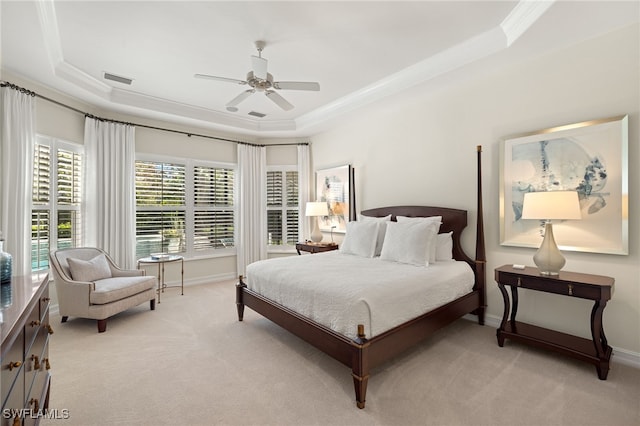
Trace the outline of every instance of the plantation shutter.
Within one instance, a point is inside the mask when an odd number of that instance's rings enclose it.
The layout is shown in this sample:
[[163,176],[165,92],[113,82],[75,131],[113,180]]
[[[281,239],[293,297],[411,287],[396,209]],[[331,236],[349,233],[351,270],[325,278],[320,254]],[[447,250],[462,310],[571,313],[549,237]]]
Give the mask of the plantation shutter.
[[285,245],[294,245],[298,240],[298,171],[292,171],[272,170],[267,172],[267,221],[268,245],[274,246]]
[[50,208],[51,170],[52,166],[51,161],[51,147],[37,142],[34,148],[34,162],[32,194],[32,228],[31,232],[32,250],[32,270],[44,269],[48,267],[50,217]]
[[171,163],[144,161],[136,161],[136,256],[139,258],[147,256],[153,253],[177,253],[185,251],[185,180],[186,174],[184,165]]
[[81,241],[81,229],[82,229],[80,217],[81,199],[81,156],[79,153],[62,149],[57,149],[57,247],[62,248],[77,247]]
[[194,166],[194,251],[212,248],[234,247],[234,213],[233,209],[234,185],[234,174],[232,169],[198,166]]

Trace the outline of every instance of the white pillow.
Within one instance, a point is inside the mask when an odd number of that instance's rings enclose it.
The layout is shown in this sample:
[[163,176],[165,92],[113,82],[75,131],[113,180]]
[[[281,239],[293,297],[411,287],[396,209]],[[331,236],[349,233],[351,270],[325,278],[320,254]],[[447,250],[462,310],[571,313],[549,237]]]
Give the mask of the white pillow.
[[407,221],[403,222],[389,222],[388,224],[380,259],[419,266],[428,266],[429,262],[431,242],[435,239],[439,225],[437,222],[416,221]]
[[[413,217],[397,216],[397,222],[414,221],[420,221],[428,223],[437,223],[436,234],[438,233],[440,226],[442,222],[442,216],[420,217]],[[437,238],[435,238],[431,241],[431,245],[429,248],[429,262],[432,263],[436,261]]]
[[104,254],[101,254],[88,261],[72,258],[67,259],[72,279],[76,281],[91,282],[106,278],[110,278],[112,276],[110,267]]
[[452,231],[446,233],[441,233],[437,235],[436,254],[436,261],[448,261],[453,259],[452,251],[453,249]]
[[372,217],[368,216],[360,215],[359,221],[367,222],[366,221],[379,223],[378,234],[376,243],[375,256],[379,256],[381,252],[383,244],[386,231],[386,223],[391,221],[391,214],[384,217]]
[[379,223],[376,221],[352,221],[347,223],[345,236],[339,250],[343,253],[356,255],[364,257],[372,257],[374,256],[378,234]]

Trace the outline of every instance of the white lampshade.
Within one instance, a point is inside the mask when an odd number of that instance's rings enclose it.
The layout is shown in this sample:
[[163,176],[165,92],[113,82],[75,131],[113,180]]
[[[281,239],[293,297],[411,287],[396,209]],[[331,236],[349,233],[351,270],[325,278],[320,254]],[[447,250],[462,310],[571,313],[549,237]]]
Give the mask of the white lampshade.
[[306,216],[326,216],[329,214],[328,210],[328,206],[326,202],[306,202],[306,208],[305,212]]
[[563,219],[567,220],[572,219],[581,219],[581,215],[577,191],[548,191],[546,192],[535,192],[525,193],[523,204],[522,219],[539,219],[546,220]]
[[560,271],[566,262],[555,242],[551,220],[570,220],[581,219],[581,215],[578,194],[574,191],[550,191],[546,192],[539,192],[525,193],[523,203],[522,219],[537,219],[546,221],[544,237],[542,244],[534,256],[534,262],[542,275],[558,275]]

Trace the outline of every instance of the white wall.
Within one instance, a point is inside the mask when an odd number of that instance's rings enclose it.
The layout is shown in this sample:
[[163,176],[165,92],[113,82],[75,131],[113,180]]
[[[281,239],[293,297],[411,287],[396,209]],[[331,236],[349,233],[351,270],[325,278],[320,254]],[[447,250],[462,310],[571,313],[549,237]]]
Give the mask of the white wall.
[[[640,180],[639,115],[640,109],[640,65],[639,26],[630,27],[486,76],[466,79],[463,83],[436,91],[429,85],[390,98],[350,115],[340,126],[311,138],[314,169],[349,163],[355,167],[358,210],[389,205],[415,204],[448,206],[470,210],[470,224],[463,236],[463,246],[473,256],[476,216],[476,145],[483,145],[483,173],[485,229],[488,263],[488,315],[501,319],[503,307],[502,298],[493,279],[493,269],[503,264],[519,263],[531,265],[535,250],[502,246],[499,242],[499,162],[500,140],[525,132],[593,119],[629,114],[630,255],[626,256],[566,252],[567,264],[564,269],[613,276],[616,281],[614,295],[604,312],[604,328],[610,343],[619,353],[640,354],[640,285],[639,220]],[[532,292],[521,292],[518,319],[588,337],[591,302]]]

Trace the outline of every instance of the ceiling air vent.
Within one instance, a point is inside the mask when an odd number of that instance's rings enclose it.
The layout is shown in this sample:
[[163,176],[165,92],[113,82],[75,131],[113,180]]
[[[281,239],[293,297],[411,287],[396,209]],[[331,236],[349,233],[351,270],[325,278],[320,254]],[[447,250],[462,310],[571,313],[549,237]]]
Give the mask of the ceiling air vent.
[[252,111],[247,114],[255,117],[262,118],[266,116],[266,114],[254,111]]
[[104,79],[109,80],[128,85],[131,85],[133,80],[129,78],[124,77],[109,73],[105,72],[104,73]]

